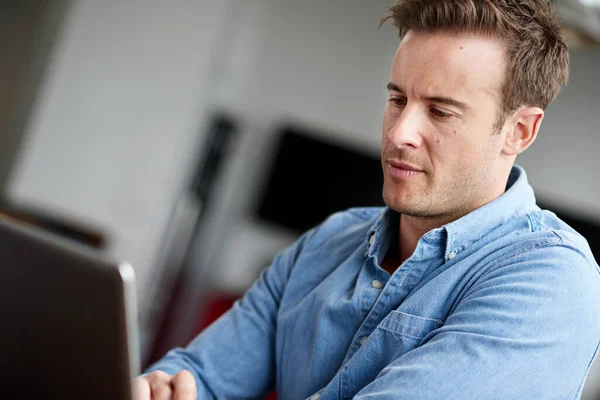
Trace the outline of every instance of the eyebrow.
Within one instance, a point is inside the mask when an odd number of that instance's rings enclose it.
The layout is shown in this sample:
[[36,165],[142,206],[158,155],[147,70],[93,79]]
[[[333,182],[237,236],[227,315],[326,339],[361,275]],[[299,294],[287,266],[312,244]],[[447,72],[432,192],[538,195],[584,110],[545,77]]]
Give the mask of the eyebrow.
[[[426,100],[437,103],[445,104],[466,110],[470,110],[472,108],[467,104],[457,100],[450,97],[442,96],[432,96],[424,98]],[[387,91],[394,91],[404,93],[404,91],[397,85],[391,82],[387,84]]]

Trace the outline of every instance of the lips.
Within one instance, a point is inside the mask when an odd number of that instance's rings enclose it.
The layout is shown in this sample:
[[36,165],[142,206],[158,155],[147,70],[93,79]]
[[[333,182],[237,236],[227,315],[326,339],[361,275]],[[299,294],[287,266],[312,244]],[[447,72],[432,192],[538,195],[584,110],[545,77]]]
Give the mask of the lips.
[[421,169],[408,163],[402,161],[392,160],[388,160],[388,169],[389,175],[393,178],[397,180],[407,180],[420,175],[425,172]]
[[405,162],[392,160],[388,160],[389,164],[393,167],[399,169],[416,172],[423,172],[423,170],[409,164]]

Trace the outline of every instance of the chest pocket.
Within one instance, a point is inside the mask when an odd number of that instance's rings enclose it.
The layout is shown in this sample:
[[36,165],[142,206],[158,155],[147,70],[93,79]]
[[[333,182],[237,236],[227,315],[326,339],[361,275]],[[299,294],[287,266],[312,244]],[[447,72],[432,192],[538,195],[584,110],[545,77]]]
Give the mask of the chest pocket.
[[378,329],[398,335],[410,340],[420,341],[422,339],[433,330],[442,326],[443,325],[442,321],[409,314],[395,310],[391,311],[379,325]]
[[394,310],[388,314],[372,333],[361,348],[351,357],[342,370],[340,378],[341,400],[350,399],[362,388],[374,380],[379,373],[388,365],[398,358],[419,345],[422,339],[435,329],[443,325],[442,321],[434,319],[417,316]]

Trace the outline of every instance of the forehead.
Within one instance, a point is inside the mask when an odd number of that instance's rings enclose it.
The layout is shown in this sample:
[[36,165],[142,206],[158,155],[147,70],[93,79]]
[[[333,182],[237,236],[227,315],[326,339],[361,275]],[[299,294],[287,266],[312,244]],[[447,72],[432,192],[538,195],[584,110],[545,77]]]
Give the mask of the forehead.
[[492,97],[498,100],[501,86],[504,80],[505,63],[504,56],[505,52],[500,40],[470,35],[454,35],[446,33],[421,33],[409,31],[402,40],[396,52],[392,65],[391,81],[407,91],[413,90],[417,96],[429,96],[440,95],[456,97],[462,97],[461,101],[470,102],[480,101],[482,96]]

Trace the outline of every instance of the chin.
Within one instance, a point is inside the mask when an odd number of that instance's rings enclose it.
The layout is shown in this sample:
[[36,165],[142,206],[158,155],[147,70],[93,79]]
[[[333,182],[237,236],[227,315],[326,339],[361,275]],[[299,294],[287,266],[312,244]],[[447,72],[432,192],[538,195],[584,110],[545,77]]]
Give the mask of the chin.
[[432,212],[430,205],[424,203],[422,194],[412,196],[404,192],[402,194],[397,192],[384,190],[383,195],[384,203],[391,209],[401,214],[419,217],[429,217],[436,214]]
[[415,201],[411,201],[407,196],[401,196],[395,193],[389,194],[384,192],[383,197],[384,202],[389,208],[394,210],[400,213],[410,213],[415,211],[416,206]]

